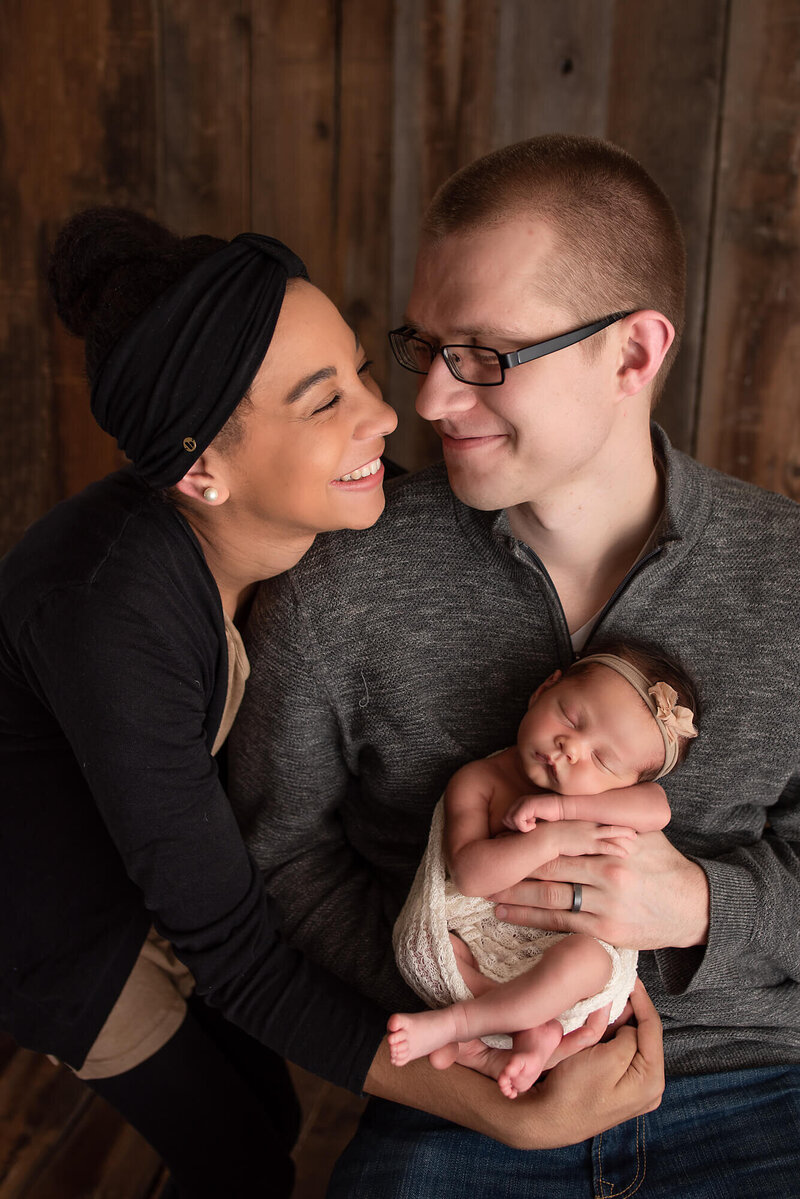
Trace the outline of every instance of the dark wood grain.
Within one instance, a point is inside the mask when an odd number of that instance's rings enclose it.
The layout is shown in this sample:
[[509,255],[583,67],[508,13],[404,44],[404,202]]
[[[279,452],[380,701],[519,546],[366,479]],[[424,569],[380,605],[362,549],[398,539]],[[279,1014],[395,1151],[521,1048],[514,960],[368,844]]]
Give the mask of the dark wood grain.
[[708,248],[716,170],[727,8],[727,0],[695,0],[690,4],[653,4],[646,0],[617,0],[609,81],[608,114],[605,135],[632,153],[649,171],[669,196],[684,230],[687,246],[687,317],[681,350],[668,380],[657,415],[675,444],[685,451],[693,450],[698,408],[701,403],[699,374],[707,288]]
[[314,278],[360,327],[403,421],[394,455],[413,467],[437,455],[437,440],[413,417],[414,381],[396,371],[386,356],[384,329],[400,319],[411,282],[419,216],[435,187],[451,170],[492,146],[555,128],[608,134],[639,157],[670,193],[686,230],[690,256],[689,317],[683,349],[659,413],[676,442],[734,471],[797,494],[796,407],[782,399],[794,377],[795,208],[793,146],[797,128],[796,5],[790,0],[754,5],[726,0],[655,6],[644,0],[502,0],[296,0],[219,0],[78,0],[68,9],[39,0],[10,0],[0,8],[2,43],[18,49],[0,61],[0,115],[5,149],[0,167],[0,400],[6,431],[0,451],[0,547],[5,547],[50,504],[116,465],[120,458],[88,414],[80,344],[59,330],[41,280],[49,242],[63,218],[91,202],[125,203],[156,213],[182,231],[203,229],[228,235],[248,225],[281,236],[307,257]]
[[182,233],[209,233],[226,239],[251,228],[251,201],[252,33],[250,0],[215,0],[201,4],[194,0],[156,0],[157,204],[159,218]]
[[336,292],[338,250],[336,242],[338,192],[337,171],[340,119],[337,88],[340,29],[338,6],[325,0],[303,0],[289,5],[282,0],[266,0],[253,7],[252,46],[252,224],[257,231],[281,238],[306,260],[313,281],[330,295]]
[[[393,145],[392,149],[390,327],[400,324],[411,287],[420,218],[437,187],[457,168],[491,148],[499,12],[502,5],[471,0],[408,0],[396,8],[393,53],[394,91]],[[389,375],[389,395],[400,416],[400,425],[389,446],[396,460],[412,468],[440,458],[440,443],[433,430],[418,418],[413,408],[417,385],[413,377],[391,361]]]
[[0,67],[0,118],[5,139],[0,188],[3,199],[0,234],[4,278],[0,295],[0,328],[4,331],[0,397],[7,432],[0,441],[4,502],[0,508],[0,549],[12,544],[27,525],[57,500],[110,470],[119,460],[114,444],[98,430],[89,413],[80,344],[58,329],[43,277],[49,247],[61,221],[79,209],[97,203],[118,203],[152,211],[155,177],[153,50],[150,7],[146,0],[84,0],[73,8],[40,0],[18,0],[2,7],[2,44],[17,51],[3,54]]
[[521,0],[501,5],[493,141],[496,146],[549,132],[568,132],[603,136],[606,132],[606,118],[610,81],[609,77],[615,4],[593,0],[574,0],[566,5],[553,0],[532,6]]
[[386,334],[390,318],[389,295],[391,228],[388,218],[391,188],[392,96],[391,55],[393,26],[391,9],[372,0],[351,0],[342,6],[339,44],[340,130],[336,168],[337,205],[336,252],[336,283],[332,297],[361,337],[369,357],[375,362],[375,376],[386,384],[389,352]]
[[90,1196],[94,1199],[118,1199],[122,1194],[128,1199],[151,1199],[159,1185],[164,1172],[157,1154],[136,1132],[123,1122],[113,1109],[98,1099],[93,1099],[78,1122],[67,1130],[58,1146],[25,1188],[24,1199],[63,1199],[67,1196]]
[[714,222],[697,455],[714,466],[800,500],[800,409],[796,392],[800,369],[800,205],[797,152],[800,105],[800,7],[791,0],[764,0],[763,4],[736,3],[732,4],[716,208]]
[[55,1066],[45,1058],[18,1048],[8,1038],[2,1037],[4,1062],[0,1071],[0,1194],[5,1199],[76,1199],[91,1196],[95,1199],[154,1199],[165,1173],[156,1152],[115,1113],[65,1068]]

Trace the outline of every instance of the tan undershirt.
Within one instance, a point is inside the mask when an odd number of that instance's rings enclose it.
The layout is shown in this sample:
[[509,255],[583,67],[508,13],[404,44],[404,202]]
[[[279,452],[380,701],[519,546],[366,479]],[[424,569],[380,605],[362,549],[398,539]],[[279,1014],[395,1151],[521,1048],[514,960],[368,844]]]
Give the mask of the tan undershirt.
[[224,617],[226,638],[228,653],[228,680],[226,700],[218,731],[212,749],[212,755],[216,755],[229,734],[243,697],[246,682],[250,673],[250,666],[241,636],[233,622],[225,613]]

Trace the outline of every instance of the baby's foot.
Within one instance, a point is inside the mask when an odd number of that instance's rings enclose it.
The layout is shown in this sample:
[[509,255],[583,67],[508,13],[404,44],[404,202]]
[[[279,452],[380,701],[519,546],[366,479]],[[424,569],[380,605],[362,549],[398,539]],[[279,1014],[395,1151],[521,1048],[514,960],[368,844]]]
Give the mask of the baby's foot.
[[[455,1023],[449,1008],[415,1013],[395,1013],[388,1020],[390,1057],[393,1065],[402,1066],[408,1062],[437,1051],[446,1054],[433,1063],[442,1069],[454,1061],[458,1050],[456,1035]],[[449,1061],[444,1058],[452,1047],[454,1051]]]
[[553,1019],[542,1025],[515,1033],[513,1037],[514,1047],[505,1066],[498,1077],[498,1084],[502,1092],[509,1098],[515,1098],[520,1094],[530,1089],[547,1065],[554,1051],[563,1038],[563,1030],[559,1020]]
[[452,1041],[441,1047],[430,1052],[428,1056],[430,1062],[433,1067],[440,1070],[449,1068],[456,1060],[458,1056],[460,1047],[458,1042]]
[[[458,1045],[458,1062],[491,1078],[496,1081],[509,1059],[511,1050],[496,1048],[486,1045],[482,1040],[475,1040]],[[433,1059],[435,1055],[445,1051],[436,1051],[436,1054],[431,1054],[430,1059],[434,1065]]]
[[498,1084],[503,1094],[508,1098],[513,1099],[530,1089],[542,1072],[543,1064],[540,1054],[536,1053],[512,1052],[508,1061],[498,1077]]

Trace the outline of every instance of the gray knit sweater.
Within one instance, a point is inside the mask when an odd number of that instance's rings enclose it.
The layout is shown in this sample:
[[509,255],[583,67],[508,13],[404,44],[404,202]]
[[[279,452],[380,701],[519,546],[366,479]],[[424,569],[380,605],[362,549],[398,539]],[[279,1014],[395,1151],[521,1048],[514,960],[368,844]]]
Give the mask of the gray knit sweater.
[[[419,1006],[393,966],[390,933],[426,842],[431,812],[449,777],[461,764],[511,743],[534,684],[573,658],[566,622],[551,581],[530,549],[512,537],[505,514],[476,512],[455,500],[439,465],[392,485],[385,514],[372,531],[323,537],[295,570],[264,585],[254,608],[247,642],[253,671],[234,735],[232,797],[251,848],[282,908],[288,933],[299,947],[388,1007]],[[711,882],[711,922],[707,947],[642,953],[639,971],[663,1018],[668,1069],[677,1074],[800,1061],[800,706],[797,697],[800,655],[800,506],[713,471],[672,450],[656,427],[654,441],[667,473],[666,507],[656,550],[632,571],[605,610],[590,638],[632,637],[653,642],[681,659],[700,683],[703,699],[701,733],[686,762],[664,782],[673,813],[667,834],[680,851],[700,863]]]

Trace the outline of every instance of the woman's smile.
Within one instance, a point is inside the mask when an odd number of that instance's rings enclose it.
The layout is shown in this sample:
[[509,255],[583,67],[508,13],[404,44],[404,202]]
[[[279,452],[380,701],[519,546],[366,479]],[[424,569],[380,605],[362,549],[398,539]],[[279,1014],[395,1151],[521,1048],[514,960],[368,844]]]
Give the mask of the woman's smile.
[[[332,480],[332,485],[338,485],[350,483],[366,481],[368,483],[373,481],[382,482],[383,476],[383,469],[380,455],[374,459],[344,474],[337,479]],[[379,481],[374,479],[380,471],[381,477]]]

